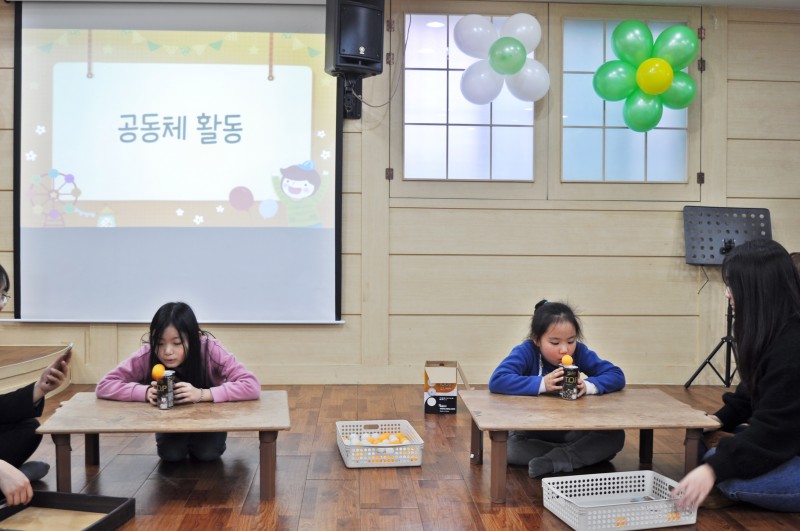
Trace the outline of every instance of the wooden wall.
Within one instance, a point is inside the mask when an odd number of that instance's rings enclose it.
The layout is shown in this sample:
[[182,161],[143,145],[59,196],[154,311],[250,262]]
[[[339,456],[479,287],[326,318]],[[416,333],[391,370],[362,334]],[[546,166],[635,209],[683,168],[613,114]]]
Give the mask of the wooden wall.
[[[544,200],[544,196],[534,200],[452,199],[398,193],[398,183],[385,180],[385,168],[396,165],[391,156],[402,144],[390,125],[391,106],[365,107],[362,121],[346,121],[344,147],[343,324],[333,326],[207,325],[265,384],[420,382],[425,359],[457,359],[472,382],[485,383],[493,368],[525,334],[534,302],[542,298],[571,301],[582,316],[588,345],[624,368],[630,383],[683,384],[725,332],[725,301],[717,267],[701,268],[684,264],[682,202]],[[706,178],[698,205],[770,208],[774,238],[791,250],[800,250],[800,180],[796,179],[800,148],[800,12],[704,8],[701,19],[708,32],[702,50],[708,65],[703,81],[700,158]],[[0,321],[0,337],[3,344],[57,344],[75,341],[73,382],[92,383],[139,345],[145,325],[19,323]],[[0,262],[13,273],[12,158],[13,118],[13,5],[0,4]],[[399,74],[387,68],[383,75],[364,81],[367,102],[385,102]],[[696,383],[719,383],[710,370],[704,370]],[[11,318],[12,304],[1,316]]]

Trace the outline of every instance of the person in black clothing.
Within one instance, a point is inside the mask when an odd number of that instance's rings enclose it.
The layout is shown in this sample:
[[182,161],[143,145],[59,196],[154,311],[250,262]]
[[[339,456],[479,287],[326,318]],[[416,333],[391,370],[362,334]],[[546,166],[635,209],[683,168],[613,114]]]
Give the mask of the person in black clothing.
[[[30,482],[41,479],[50,470],[47,463],[35,461],[26,462],[39,445],[42,436],[34,432],[40,426],[36,419],[43,411],[45,394],[59,387],[67,378],[71,349],[68,349],[45,370],[37,381],[10,393],[0,395],[0,491],[10,506],[29,502],[33,494]],[[0,266],[0,310],[4,307],[8,300],[9,277],[5,269]]]
[[725,257],[722,266],[722,277],[726,285],[726,294],[734,311],[733,334],[738,346],[738,365],[741,381],[734,392],[723,395],[724,406],[711,416],[716,418],[725,432],[733,432],[732,436],[720,438],[718,446],[705,454],[703,463],[685,476],[673,491],[679,508],[697,508],[716,487],[715,496],[722,495],[732,500],[748,502],[770,510],[790,512],[800,511],[800,394],[796,391],[800,378],[800,276],[788,252],[778,243],[771,240],[755,240],[736,247]]

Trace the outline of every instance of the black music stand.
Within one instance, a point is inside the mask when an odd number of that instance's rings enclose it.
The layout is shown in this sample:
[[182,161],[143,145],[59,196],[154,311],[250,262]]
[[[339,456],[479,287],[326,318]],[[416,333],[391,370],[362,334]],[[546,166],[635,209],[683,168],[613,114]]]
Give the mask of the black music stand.
[[[725,255],[736,246],[752,240],[772,238],[770,216],[768,209],[756,208],[736,208],[685,206],[684,211],[684,230],[686,263],[692,265],[721,265]],[[726,334],[705,359],[684,386],[687,389],[705,367],[709,365],[726,387],[730,386],[737,369],[731,370],[731,359],[735,361],[738,369],[738,355],[734,338],[732,334],[733,310],[729,302],[726,319]],[[712,358],[725,345],[725,373],[724,377],[711,362]]]

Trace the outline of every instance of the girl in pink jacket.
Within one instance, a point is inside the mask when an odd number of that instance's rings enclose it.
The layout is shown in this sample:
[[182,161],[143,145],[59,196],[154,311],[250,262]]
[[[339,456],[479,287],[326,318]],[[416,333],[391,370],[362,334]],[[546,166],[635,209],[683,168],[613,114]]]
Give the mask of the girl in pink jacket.
[[[153,366],[160,363],[175,373],[174,401],[176,405],[211,402],[254,400],[260,398],[260,384],[257,378],[248,370],[214,338],[200,328],[194,313],[186,303],[172,302],[164,305],[157,311],[150,324],[149,341],[104,377],[96,386],[96,395],[100,398],[124,401],[142,401],[157,405],[157,391],[151,373]],[[158,455],[165,461],[180,461],[189,456],[201,461],[218,460],[226,449],[227,432],[202,432],[198,433],[156,433]]]

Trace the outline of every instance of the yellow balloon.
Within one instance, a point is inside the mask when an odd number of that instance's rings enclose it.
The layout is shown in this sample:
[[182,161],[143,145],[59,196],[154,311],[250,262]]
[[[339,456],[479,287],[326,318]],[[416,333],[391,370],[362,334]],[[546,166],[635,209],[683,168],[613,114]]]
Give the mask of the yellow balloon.
[[674,73],[670,64],[665,60],[658,58],[652,58],[642,62],[637,70],[636,77],[637,84],[642,91],[648,94],[653,95],[661,94],[669,88],[673,81]]

